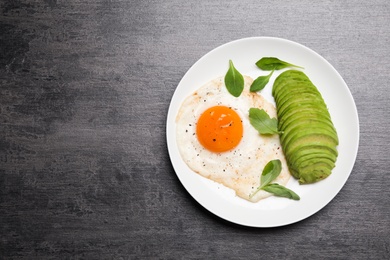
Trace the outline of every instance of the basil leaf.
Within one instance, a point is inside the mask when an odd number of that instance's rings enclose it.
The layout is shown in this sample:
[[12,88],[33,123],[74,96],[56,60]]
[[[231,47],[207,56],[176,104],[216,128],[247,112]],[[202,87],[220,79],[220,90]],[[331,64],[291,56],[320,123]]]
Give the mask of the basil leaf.
[[294,67],[303,69],[304,68],[287,62],[286,62],[274,57],[263,57],[258,61],[256,62],[256,66],[261,69],[264,70],[268,71],[273,70],[278,70],[289,67]]
[[267,163],[262,172],[262,174],[260,178],[260,186],[249,196],[250,198],[254,196],[256,193],[262,189],[271,182],[278,177],[282,169],[281,162],[279,159],[275,159],[277,160],[272,160]]
[[282,162],[278,159],[274,160],[272,160],[266,164],[266,165],[263,170],[260,180],[261,186],[260,184],[260,188],[262,188],[270,183],[279,176],[280,173],[282,168],[281,163]]
[[269,81],[269,80],[272,75],[274,71],[273,69],[272,72],[268,75],[264,76],[260,76],[254,81],[250,87],[250,91],[252,92],[256,92],[262,90],[266,85]]
[[296,193],[289,189],[283,186],[276,183],[271,183],[273,184],[269,184],[263,187],[263,191],[264,190],[275,195],[276,196],[283,197],[295,200],[300,200],[300,198]]
[[283,197],[295,200],[300,200],[300,198],[296,193],[289,189],[277,183],[270,183],[278,177],[280,173],[282,168],[281,161],[278,159],[271,161],[267,163],[263,170],[262,174],[260,178],[260,185],[253,193],[249,195],[249,198],[252,198],[255,194],[261,190],[267,191],[267,192],[271,193],[276,196]]
[[244,88],[244,79],[240,72],[235,68],[233,63],[230,59],[229,62],[229,68],[226,74],[224,79],[228,92],[235,97],[239,97],[242,92]]
[[278,119],[274,118],[271,119],[269,115],[262,109],[261,110],[257,108],[250,108],[249,113],[249,119],[252,126],[261,134],[275,134],[279,133],[278,129],[277,128],[277,120]]

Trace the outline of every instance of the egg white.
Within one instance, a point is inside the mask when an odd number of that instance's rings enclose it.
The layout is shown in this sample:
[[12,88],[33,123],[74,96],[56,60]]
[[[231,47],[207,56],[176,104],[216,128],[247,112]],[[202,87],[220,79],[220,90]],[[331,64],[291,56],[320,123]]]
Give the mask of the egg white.
[[[260,178],[263,168],[270,160],[279,159],[282,163],[282,170],[275,182],[285,186],[291,176],[287,166],[278,135],[271,135],[267,136],[259,134],[250,123],[249,118],[249,109],[253,107],[263,109],[272,117],[276,117],[276,108],[263,97],[259,94],[250,92],[249,89],[253,81],[250,77],[244,75],[244,89],[242,93],[239,97],[234,97],[227,90],[222,76],[207,83],[185,99],[180,108],[176,120],[176,139],[179,150],[183,160],[194,172],[234,190],[237,196],[252,202],[256,202],[271,195],[264,191],[257,192],[255,196],[251,197],[250,196],[260,184]],[[226,152],[218,153],[212,152],[203,147],[198,141],[196,133],[196,125],[199,118],[202,113],[209,108],[218,105],[230,107],[240,116],[243,126],[243,136],[238,146],[231,150]]]

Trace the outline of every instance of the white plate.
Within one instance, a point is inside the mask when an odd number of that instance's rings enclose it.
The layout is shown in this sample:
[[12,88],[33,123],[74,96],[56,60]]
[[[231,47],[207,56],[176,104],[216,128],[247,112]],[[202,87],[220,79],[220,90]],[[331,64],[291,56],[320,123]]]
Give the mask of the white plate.
[[[345,82],[336,70],[321,56],[307,47],[285,39],[266,37],[254,37],[237,40],[223,45],[209,52],[196,62],[183,77],[174,93],[170,105],[167,118],[167,145],[172,164],[180,181],[193,198],[209,211],[226,220],[241,225],[256,227],[273,227],[287,225],[304,219],[319,211],[333,199],[341,189],[347,180],[352,170],[357,155],[359,139],[359,124],[357,110],[352,96]],[[219,76],[224,76],[228,70],[229,58],[233,61],[235,66],[241,73],[255,78],[268,73],[260,70],[255,66],[255,62],[264,56],[272,56],[303,67],[304,71],[320,91],[328,107],[339,136],[339,155],[333,172],[328,178],[317,183],[308,185],[300,185],[292,177],[287,186],[301,196],[300,202],[273,196],[257,203],[252,203],[237,197],[233,191],[198,175],[189,169],[180,156],[176,141],[176,127],[175,118],[179,108],[186,97],[207,82]],[[274,102],[271,92],[273,81],[283,71],[275,71],[268,85],[261,92],[269,101]]]

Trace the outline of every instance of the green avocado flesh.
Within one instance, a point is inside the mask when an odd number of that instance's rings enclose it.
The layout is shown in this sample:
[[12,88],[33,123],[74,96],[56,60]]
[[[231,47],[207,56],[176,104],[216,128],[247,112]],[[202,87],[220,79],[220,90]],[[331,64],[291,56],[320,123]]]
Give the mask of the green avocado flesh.
[[[330,119],[331,118],[321,117],[320,115],[312,113],[299,113],[289,117],[289,120],[285,120],[283,125],[279,124],[279,126],[280,130],[284,132],[287,129],[292,129],[296,127],[302,127],[302,128],[311,126],[318,123],[328,127],[332,129],[332,131],[335,131],[334,127]],[[281,139],[285,137],[285,135],[281,135]],[[309,114],[310,116],[308,119],[307,115]]]
[[337,145],[338,145],[338,140],[337,135],[333,130],[326,127],[322,125],[312,124],[316,126],[317,127],[314,127],[309,125],[306,127],[301,127],[299,126],[295,128],[285,130],[287,131],[283,133],[283,140],[281,137],[281,141],[286,148],[290,148],[290,149],[295,146],[293,145],[299,144],[299,139],[303,138],[307,139],[308,137],[313,136],[315,141],[319,140],[321,138],[327,138],[332,141]]
[[309,83],[306,85],[312,84],[308,77],[304,74],[301,74],[301,71],[295,70],[288,70],[284,72],[283,71],[283,76],[281,77],[276,78],[274,84],[272,93],[275,97],[275,93],[279,93],[279,88],[281,88],[286,84],[290,83],[291,82],[299,83],[301,82],[305,82]]
[[294,88],[289,91],[283,92],[285,93],[280,93],[275,99],[282,104],[286,99],[289,100],[291,95],[311,94],[317,95],[317,93],[315,89],[312,89],[304,88],[297,86],[299,87]]
[[282,118],[279,114],[278,118],[279,118],[278,124],[279,130],[284,131],[288,125],[294,122],[299,121],[299,122],[311,120],[319,120],[327,122],[333,126],[330,116],[325,116],[323,111],[322,110],[308,107],[310,108],[300,108],[299,110],[295,110],[291,111],[291,113],[284,114]]
[[326,105],[319,91],[306,75],[302,71],[296,70],[287,70],[279,75],[275,80],[272,91],[276,104],[278,120],[278,127],[281,132],[280,137],[282,148],[287,160],[287,164],[291,173],[301,184],[312,183],[322,180],[329,176],[335,166],[338,154],[337,148],[339,141],[337,133]]
[[[324,116],[328,113],[325,104],[320,100],[315,99],[311,100],[309,99],[312,97],[306,97],[306,96],[302,98],[301,97],[300,102],[290,102],[288,101],[283,103],[280,107],[277,113],[277,114],[279,118],[283,118],[284,113],[285,114],[289,115],[298,113],[303,110],[308,110],[312,112],[318,111],[322,110],[321,111],[322,116]],[[289,116],[284,117],[288,119]]]

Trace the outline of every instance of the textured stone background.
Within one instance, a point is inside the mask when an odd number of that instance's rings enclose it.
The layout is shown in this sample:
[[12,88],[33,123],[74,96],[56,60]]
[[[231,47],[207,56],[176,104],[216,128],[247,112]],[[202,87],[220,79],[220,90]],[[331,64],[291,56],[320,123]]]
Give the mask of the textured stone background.
[[[227,258],[256,259],[260,258],[303,259],[382,259],[390,257],[390,193],[389,146],[390,110],[389,106],[390,58],[390,2],[385,0],[359,1],[232,1],[211,0],[203,3],[195,1],[46,0],[42,1],[4,0],[0,2],[0,259],[72,259],[201,258],[218,259]],[[165,123],[169,102],[180,79],[193,63],[210,50],[228,41],[251,36],[276,36],[299,42],[321,54],[338,70],[350,88],[359,110],[361,140],[357,160],[348,182],[334,200],[314,216],[293,225],[270,229],[247,228],[228,223],[211,214],[195,202],[181,185],[172,168],[166,148]]]

